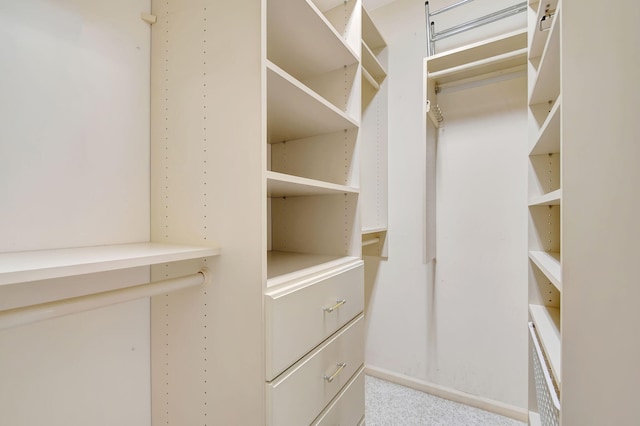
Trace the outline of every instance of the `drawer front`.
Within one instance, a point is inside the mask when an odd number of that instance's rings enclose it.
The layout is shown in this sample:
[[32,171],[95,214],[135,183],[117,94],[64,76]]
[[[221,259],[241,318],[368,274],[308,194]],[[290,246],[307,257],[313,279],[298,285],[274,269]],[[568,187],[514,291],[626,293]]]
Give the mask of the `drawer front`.
[[362,260],[346,267],[337,268],[298,286],[292,286],[290,291],[267,293],[265,299],[266,355],[266,381],[272,380],[328,337],[334,333],[364,310],[364,278]]
[[363,318],[361,314],[336,335],[329,339],[273,382],[266,385],[268,425],[277,426],[294,426],[311,424],[322,411],[363,364],[364,360],[364,323]]
[[362,368],[337,396],[320,416],[313,422],[313,426],[353,426],[359,424],[364,415],[365,405],[365,387],[364,368]]

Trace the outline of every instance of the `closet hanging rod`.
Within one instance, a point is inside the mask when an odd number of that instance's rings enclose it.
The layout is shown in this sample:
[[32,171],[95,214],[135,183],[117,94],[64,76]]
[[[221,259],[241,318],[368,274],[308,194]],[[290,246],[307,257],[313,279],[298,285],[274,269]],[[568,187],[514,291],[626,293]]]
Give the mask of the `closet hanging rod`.
[[435,42],[473,29],[517,14],[527,10],[527,2],[523,2],[517,4],[472,20],[463,23],[432,34],[431,40]]
[[131,287],[76,297],[24,307],[0,311],[0,330],[33,323],[45,320],[122,303],[134,300],[168,293],[192,287],[200,286],[209,282],[210,275],[208,269],[204,268],[197,273],[181,277],[152,282]]

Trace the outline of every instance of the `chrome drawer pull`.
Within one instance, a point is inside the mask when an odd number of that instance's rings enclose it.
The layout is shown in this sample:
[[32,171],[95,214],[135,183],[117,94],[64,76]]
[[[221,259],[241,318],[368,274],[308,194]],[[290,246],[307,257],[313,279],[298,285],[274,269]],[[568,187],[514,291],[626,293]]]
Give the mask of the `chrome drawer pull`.
[[324,380],[330,383],[335,379],[346,366],[346,363],[338,363],[337,365],[338,369],[330,376],[324,375]]
[[342,299],[337,301],[336,304],[330,307],[323,307],[323,311],[329,313],[330,313],[337,309],[346,303],[346,299]]

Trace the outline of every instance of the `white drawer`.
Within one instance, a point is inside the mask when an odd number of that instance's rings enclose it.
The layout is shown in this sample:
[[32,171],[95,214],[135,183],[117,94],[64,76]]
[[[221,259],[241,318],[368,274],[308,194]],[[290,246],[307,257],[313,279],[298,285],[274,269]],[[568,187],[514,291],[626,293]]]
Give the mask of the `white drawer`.
[[[272,380],[328,337],[364,310],[364,286],[363,263],[360,259],[349,264],[334,268],[266,293],[265,298],[266,368],[266,381]],[[345,300],[344,304],[338,303]]]
[[365,389],[364,366],[360,370],[340,392],[336,397],[313,423],[312,426],[353,426],[359,424],[364,415],[365,405]]
[[269,425],[278,426],[297,426],[310,424],[336,395],[362,365],[364,361],[363,345],[364,341],[364,326],[363,315],[359,315],[340,332],[325,342],[271,383],[267,384],[266,394],[267,398],[267,417]]

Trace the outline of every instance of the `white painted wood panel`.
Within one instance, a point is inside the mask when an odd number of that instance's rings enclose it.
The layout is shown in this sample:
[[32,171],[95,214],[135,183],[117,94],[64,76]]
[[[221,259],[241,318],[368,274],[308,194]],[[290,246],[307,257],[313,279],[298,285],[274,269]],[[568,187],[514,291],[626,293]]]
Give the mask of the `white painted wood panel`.
[[264,2],[223,2],[215,0],[171,0],[154,2],[153,12],[159,17],[152,30],[152,134],[151,167],[152,241],[223,247],[224,255],[211,260],[154,266],[151,271],[153,280],[183,275],[186,269],[208,266],[212,272],[212,286],[152,298],[152,411],[154,423],[184,425],[212,423],[257,425],[264,422],[264,338],[262,305],[266,271],[266,141],[265,28]]
[[329,269],[309,277],[284,284],[285,288],[269,291],[265,295],[266,380],[270,381],[353,318],[364,310],[363,270],[362,261],[356,261],[343,267]]
[[[636,113],[639,109],[640,33],[631,30],[640,17],[640,3],[624,1],[616,7],[600,8],[597,1],[562,0],[561,31],[562,72],[563,226],[563,280],[562,331],[562,370],[561,421],[563,425],[597,425],[606,424],[631,425],[638,422],[637,395],[640,379],[640,343],[638,328],[640,322],[638,272],[640,229],[638,225],[640,168],[638,164],[640,124]],[[605,83],[606,89],[597,92],[597,104],[605,108],[594,108],[592,93],[584,88]],[[593,37],[593,22],[598,22],[599,36]]]

